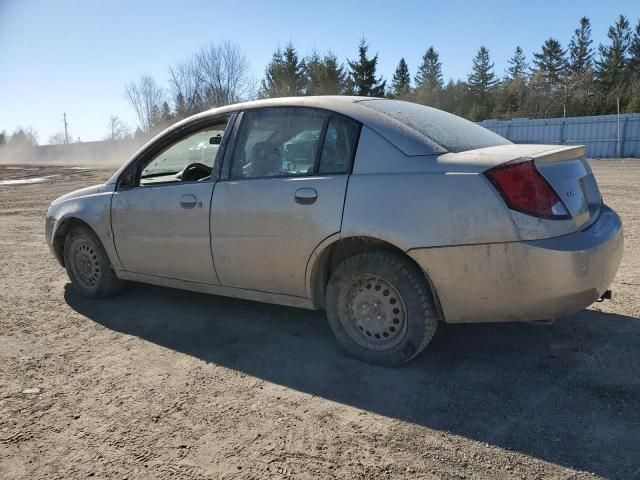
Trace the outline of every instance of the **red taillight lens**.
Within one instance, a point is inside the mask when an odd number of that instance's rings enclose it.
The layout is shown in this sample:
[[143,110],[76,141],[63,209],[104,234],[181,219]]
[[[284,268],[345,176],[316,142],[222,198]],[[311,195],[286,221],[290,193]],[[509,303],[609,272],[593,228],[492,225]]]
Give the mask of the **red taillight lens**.
[[571,217],[566,207],[551,186],[536,168],[532,160],[524,160],[497,166],[484,173],[502,196],[510,209],[541,218],[552,219],[567,219]]

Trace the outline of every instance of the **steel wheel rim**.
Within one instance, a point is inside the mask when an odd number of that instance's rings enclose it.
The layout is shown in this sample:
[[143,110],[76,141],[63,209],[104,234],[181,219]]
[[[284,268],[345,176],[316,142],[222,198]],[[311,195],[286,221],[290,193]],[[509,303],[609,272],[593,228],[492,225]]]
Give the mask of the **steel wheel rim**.
[[90,289],[95,289],[100,279],[101,271],[96,249],[87,240],[81,240],[74,241],[72,261],[72,268],[76,278],[83,287]]
[[367,274],[361,274],[353,277],[346,293],[347,309],[346,319],[341,317],[341,323],[351,338],[358,344],[366,349],[380,351],[392,349],[400,343],[406,335],[407,327],[407,311],[402,297],[394,286],[385,279],[377,275]]

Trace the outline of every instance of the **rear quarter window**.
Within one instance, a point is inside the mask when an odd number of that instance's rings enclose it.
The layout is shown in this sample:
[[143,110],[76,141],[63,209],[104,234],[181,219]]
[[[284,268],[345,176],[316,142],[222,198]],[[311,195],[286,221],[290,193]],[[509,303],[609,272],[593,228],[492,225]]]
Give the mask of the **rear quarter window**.
[[397,120],[427,137],[447,150],[456,153],[476,149],[511,144],[507,139],[483,127],[455,115],[430,107],[409,102],[395,100],[373,99],[357,102],[363,106],[378,111]]

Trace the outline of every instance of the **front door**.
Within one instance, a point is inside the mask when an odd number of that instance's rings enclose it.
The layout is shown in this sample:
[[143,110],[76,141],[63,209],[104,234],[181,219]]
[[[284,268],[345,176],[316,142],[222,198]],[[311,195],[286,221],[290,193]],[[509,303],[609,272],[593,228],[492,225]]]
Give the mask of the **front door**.
[[226,125],[226,120],[219,120],[197,131],[186,134],[158,153],[142,159],[136,175],[135,185],[114,192],[112,203],[112,225],[117,253],[124,269],[130,272],[214,284],[219,284],[212,259],[209,223],[212,193],[215,184],[212,169]]
[[322,111],[306,108],[266,108],[244,113],[233,152],[228,159],[230,165],[228,178],[217,183],[213,195],[211,226],[214,261],[221,285],[305,297],[305,273],[308,261],[316,247],[326,238],[340,231],[344,199],[356,145],[359,125],[349,119]]

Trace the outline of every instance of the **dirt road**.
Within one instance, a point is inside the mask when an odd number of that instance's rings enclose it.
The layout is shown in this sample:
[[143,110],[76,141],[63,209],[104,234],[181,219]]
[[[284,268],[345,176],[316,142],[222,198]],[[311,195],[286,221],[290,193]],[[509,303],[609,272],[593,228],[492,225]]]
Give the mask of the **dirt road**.
[[27,170],[0,168],[0,180],[53,175],[41,183],[0,185],[0,478],[71,479],[88,477],[125,479],[278,478],[408,478],[640,478],[640,161],[602,161],[592,163],[607,202],[622,215],[625,227],[625,256],[613,287],[614,299],[547,326],[523,324],[444,326],[426,352],[405,368],[387,369],[365,365],[349,358],[335,342],[322,313],[132,284],[118,297],[94,302],[76,295],[43,241],[44,213],[51,199],[74,189],[105,180],[111,171],[50,168]]

